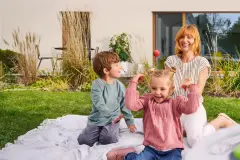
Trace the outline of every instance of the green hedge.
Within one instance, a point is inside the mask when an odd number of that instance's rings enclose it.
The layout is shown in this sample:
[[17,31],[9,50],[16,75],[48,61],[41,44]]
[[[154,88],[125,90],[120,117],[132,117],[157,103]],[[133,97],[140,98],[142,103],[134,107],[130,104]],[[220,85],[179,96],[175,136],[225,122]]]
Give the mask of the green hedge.
[[1,61],[3,65],[4,73],[13,72],[14,70],[15,65],[17,62],[17,57],[18,53],[15,52],[10,50],[4,50],[0,49],[0,61]]

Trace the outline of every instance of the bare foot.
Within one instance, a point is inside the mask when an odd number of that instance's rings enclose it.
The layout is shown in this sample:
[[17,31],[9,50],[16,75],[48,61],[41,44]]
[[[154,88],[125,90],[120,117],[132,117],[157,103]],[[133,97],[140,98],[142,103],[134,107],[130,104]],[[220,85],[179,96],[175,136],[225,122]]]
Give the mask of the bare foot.
[[226,128],[237,125],[237,123],[232,119],[224,113],[220,113],[217,118],[220,122],[221,129],[222,128]]

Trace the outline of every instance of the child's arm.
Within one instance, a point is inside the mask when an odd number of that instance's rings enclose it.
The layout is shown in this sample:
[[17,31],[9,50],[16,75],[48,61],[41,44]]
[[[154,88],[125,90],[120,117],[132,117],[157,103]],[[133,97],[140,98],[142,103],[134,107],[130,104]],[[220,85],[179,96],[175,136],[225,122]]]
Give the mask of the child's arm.
[[120,92],[122,92],[123,96],[120,102],[120,109],[122,113],[126,123],[128,126],[133,125],[134,125],[134,118],[130,110],[126,108],[125,103],[125,94],[126,90],[123,84],[121,82],[120,87]]
[[186,114],[190,114],[196,112],[198,107],[199,107],[199,95],[200,97],[198,86],[197,88],[197,84],[192,84],[192,80],[188,78],[186,79],[185,79],[181,86],[185,89],[188,88],[189,88],[188,100],[185,100],[185,98],[181,96],[176,98],[177,107],[177,111],[181,114],[183,113]]
[[102,115],[105,117],[107,116],[111,116],[110,112],[106,106],[106,104],[103,98],[102,94],[103,94],[101,89],[99,85],[95,82],[92,83],[91,94],[91,99],[93,104],[100,113]]
[[133,111],[137,111],[143,109],[144,107],[144,103],[145,105],[146,99],[148,97],[143,96],[139,97],[139,93],[138,93],[137,89],[136,89],[139,78],[143,76],[142,74],[139,74],[135,76],[134,77],[130,82],[128,88],[126,90],[125,100],[125,104],[127,108]]
[[131,132],[135,132],[136,131],[136,127],[134,122],[134,118],[130,110],[126,108],[124,100],[124,98],[123,98],[120,105],[121,105],[121,112],[123,113],[125,121],[127,125]]
[[128,126],[134,125],[134,118],[130,110],[126,108],[124,100],[124,97],[123,97],[120,104],[121,110],[121,111],[124,116],[125,121]]

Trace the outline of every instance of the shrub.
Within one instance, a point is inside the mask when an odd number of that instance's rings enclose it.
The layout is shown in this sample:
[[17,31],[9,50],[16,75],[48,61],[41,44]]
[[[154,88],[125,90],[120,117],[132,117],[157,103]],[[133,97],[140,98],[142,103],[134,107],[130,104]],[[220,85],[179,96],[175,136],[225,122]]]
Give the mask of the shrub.
[[7,49],[8,50],[4,50],[0,49],[0,61],[2,62],[4,74],[5,73],[11,72],[11,73],[15,71],[16,73],[15,69],[15,65],[17,64],[17,56],[19,56],[18,53],[15,52]]
[[43,79],[45,78],[39,79],[35,82],[37,83],[32,84],[31,87],[31,88],[47,90],[54,91],[65,91],[69,89],[69,87],[67,81],[67,80],[62,77],[50,77]]
[[231,57],[230,56],[226,58],[222,58],[218,55],[220,58],[213,60],[212,61],[212,71],[213,69],[211,76],[207,82],[205,89],[206,93],[210,94],[219,95],[224,95],[222,96],[231,95],[233,96],[240,91],[240,62],[235,59]]

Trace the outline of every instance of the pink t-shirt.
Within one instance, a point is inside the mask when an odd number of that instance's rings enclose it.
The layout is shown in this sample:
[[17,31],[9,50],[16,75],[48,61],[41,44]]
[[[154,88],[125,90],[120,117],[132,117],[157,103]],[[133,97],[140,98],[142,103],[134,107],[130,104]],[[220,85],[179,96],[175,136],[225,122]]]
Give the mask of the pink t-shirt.
[[196,112],[199,105],[199,96],[197,85],[191,85],[189,89],[188,101],[182,96],[178,96],[175,98],[170,98],[161,103],[156,103],[150,94],[146,94],[140,97],[136,89],[136,83],[130,81],[129,87],[126,89],[125,102],[127,108],[133,111],[137,111],[143,109],[144,111],[143,121],[144,133],[144,140],[143,144],[146,146],[151,146],[158,150],[167,150],[177,148],[184,148],[183,143],[183,129],[180,121],[180,117],[182,113],[186,114],[190,114]]

